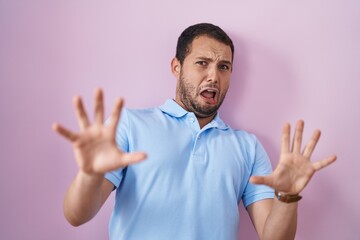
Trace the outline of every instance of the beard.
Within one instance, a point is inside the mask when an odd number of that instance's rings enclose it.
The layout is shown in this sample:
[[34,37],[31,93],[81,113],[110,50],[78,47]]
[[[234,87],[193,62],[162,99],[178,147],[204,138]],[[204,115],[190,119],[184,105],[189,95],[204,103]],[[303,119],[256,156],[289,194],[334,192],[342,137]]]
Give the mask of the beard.
[[[183,104],[184,105],[186,110],[190,112],[193,112],[196,116],[200,118],[204,118],[212,116],[216,114],[222,103],[225,98],[225,97],[227,90],[225,92],[221,93],[219,91],[219,99],[217,104],[215,105],[209,105],[200,103],[197,99],[197,98],[201,96],[199,91],[197,91],[196,87],[188,82],[184,77],[182,72],[180,72],[180,77],[177,90],[177,94],[180,98],[180,100]],[[213,84],[209,84],[210,87]]]

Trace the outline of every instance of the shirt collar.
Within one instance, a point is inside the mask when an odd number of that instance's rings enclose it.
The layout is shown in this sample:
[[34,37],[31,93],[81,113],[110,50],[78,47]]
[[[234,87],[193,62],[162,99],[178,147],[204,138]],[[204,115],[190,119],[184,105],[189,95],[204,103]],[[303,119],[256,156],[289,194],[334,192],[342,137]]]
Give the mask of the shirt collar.
[[[182,117],[188,113],[188,111],[187,111],[180,106],[175,100],[171,99],[167,99],[165,103],[159,107],[161,111],[171,116],[178,118]],[[217,113],[215,117],[210,123],[212,127],[215,127],[221,129],[227,129],[229,128],[227,124],[224,123],[221,119],[219,115],[219,113]]]
[[183,116],[187,114],[188,112],[179,105],[175,100],[171,99],[167,99],[165,103],[159,107],[161,111],[170,115],[171,116],[176,117],[178,118]]
[[217,129],[222,129],[224,130],[229,128],[229,127],[226,123],[225,124],[221,118],[220,117],[218,112],[215,117],[212,121],[211,123],[214,123],[213,126],[219,128]]

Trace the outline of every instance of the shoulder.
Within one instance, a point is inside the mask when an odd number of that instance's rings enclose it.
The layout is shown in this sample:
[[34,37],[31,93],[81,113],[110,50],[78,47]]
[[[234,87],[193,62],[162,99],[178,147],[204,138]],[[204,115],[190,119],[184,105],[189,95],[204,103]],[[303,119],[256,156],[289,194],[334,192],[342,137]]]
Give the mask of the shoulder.
[[253,133],[249,132],[245,130],[239,129],[228,128],[227,131],[232,137],[233,141],[237,146],[239,150],[240,150],[248,156],[248,159],[254,159],[256,155],[263,154],[264,150],[263,146],[262,145],[257,136]]
[[124,108],[122,112],[122,116],[124,116],[130,120],[133,119],[135,119],[154,116],[158,115],[162,112],[157,108],[141,108],[137,109],[133,108]]
[[243,144],[251,145],[255,145],[258,141],[258,139],[255,134],[242,129],[234,129],[230,127],[228,128],[228,132],[234,135],[237,139],[237,140]]
[[152,107],[154,108],[146,108],[138,109],[124,108],[121,115],[121,118],[124,118],[125,124],[129,125],[129,126],[133,125],[140,126],[142,125],[146,126],[150,126],[155,123],[161,121],[161,120],[164,116],[163,112],[158,108],[156,107]]

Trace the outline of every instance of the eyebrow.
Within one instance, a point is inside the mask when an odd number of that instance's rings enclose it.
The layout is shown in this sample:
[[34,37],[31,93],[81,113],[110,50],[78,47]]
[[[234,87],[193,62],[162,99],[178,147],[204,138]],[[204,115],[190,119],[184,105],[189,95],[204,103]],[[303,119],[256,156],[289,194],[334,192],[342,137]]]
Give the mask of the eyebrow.
[[[213,62],[213,59],[212,58],[204,57],[196,57],[196,59],[198,59],[208,61]],[[232,66],[232,62],[227,60],[221,60],[220,63],[229,64],[231,66]]]

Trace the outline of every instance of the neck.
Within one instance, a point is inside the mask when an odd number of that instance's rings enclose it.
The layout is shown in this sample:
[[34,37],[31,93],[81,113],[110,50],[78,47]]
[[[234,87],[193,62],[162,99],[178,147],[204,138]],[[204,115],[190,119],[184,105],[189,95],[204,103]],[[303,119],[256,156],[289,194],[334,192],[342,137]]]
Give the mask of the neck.
[[[194,111],[194,113],[198,121],[200,128],[201,129],[213,120],[216,114],[216,112],[213,114],[209,116],[205,117],[198,116]],[[181,107],[187,111],[189,111],[186,107],[184,103],[183,105],[183,102],[177,98],[175,99],[174,99]]]
[[215,114],[213,115],[208,117],[202,118],[204,117],[198,117],[197,115],[197,119],[200,126],[200,130],[201,129],[213,120],[215,116]]

